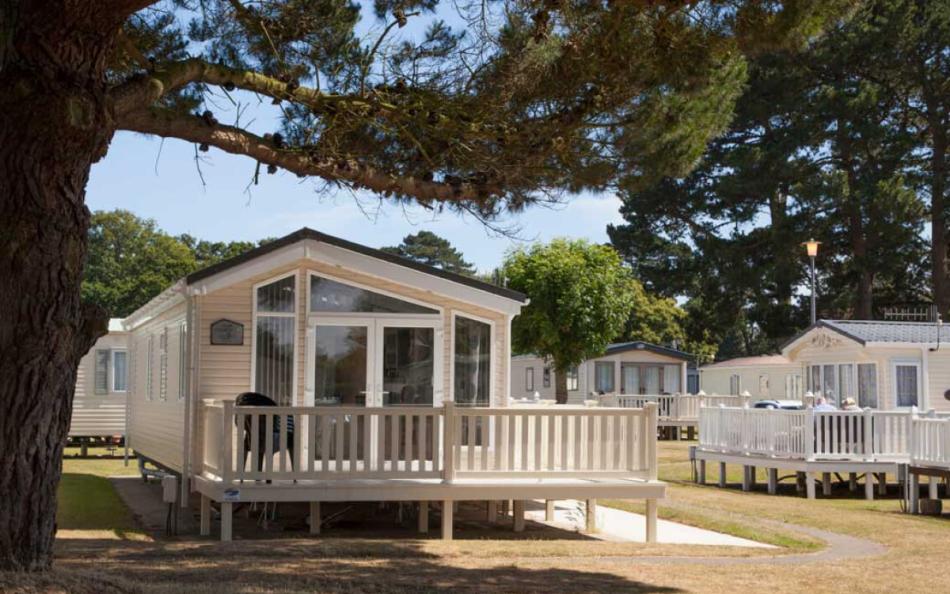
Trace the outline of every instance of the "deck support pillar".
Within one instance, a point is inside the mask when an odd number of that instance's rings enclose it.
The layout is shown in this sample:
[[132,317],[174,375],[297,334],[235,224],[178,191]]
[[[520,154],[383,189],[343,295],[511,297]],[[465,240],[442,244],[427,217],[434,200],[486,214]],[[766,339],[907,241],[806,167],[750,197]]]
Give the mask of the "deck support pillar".
[[857,491],[857,474],[852,471],[849,475],[849,492],[853,493]]
[[513,528],[514,532],[523,532],[525,528],[525,500],[519,500],[513,500]]
[[318,501],[311,501],[309,505],[310,522],[309,529],[309,533],[313,535],[319,535],[321,530],[321,503]]
[[775,468],[767,468],[767,487],[769,495],[774,495],[777,493],[778,481],[778,470]]
[[493,524],[497,523],[498,509],[498,502],[495,500],[489,500],[487,503],[487,520],[489,524]]
[[911,514],[915,514],[919,513],[919,475],[911,473],[909,476],[909,495],[910,499],[908,508]]
[[657,543],[657,499],[646,499],[646,543]]
[[751,490],[751,476],[753,467],[747,466],[749,465],[744,465],[743,468],[742,487],[742,491],[747,492]]
[[695,440],[695,434],[696,428],[692,426],[688,426],[690,427],[687,427],[687,439],[691,441]]
[[228,542],[232,540],[233,530],[233,502],[221,502],[221,528],[220,537],[222,542]]
[[874,488],[873,475],[870,471],[865,474],[865,496],[866,500],[871,501],[874,499]]
[[806,473],[798,471],[800,472],[796,472],[796,491],[800,496],[805,490],[805,485],[807,478]]
[[887,492],[886,473],[878,473],[877,477],[878,479],[878,494],[882,496],[886,496]]
[[825,471],[822,475],[822,492],[823,496],[830,496],[832,491],[831,478],[831,473]]
[[546,500],[545,505],[545,522],[553,522],[555,518],[555,500]]
[[939,478],[935,476],[931,475],[928,479],[928,497],[931,499],[938,499],[938,492]]
[[597,499],[586,499],[586,532],[591,533],[596,533],[598,529],[597,522]]
[[706,460],[699,460],[698,463],[699,463],[697,481],[700,485],[705,485],[706,481]]
[[211,499],[202,493],[200,503],[200,535],[205,536],[210,535],[211,529]]
[[418,531],[420,534],[424,534],[428,533],[429,525],[429,506],[428,501],[422,500],[424,501],[419,501],[418,526]]
[[718,486],[722,488],[726,487],[726,462],[719,462],[719,479]]
[[806,493],[807,499],[812,500],[816,498],[816,489],[815,482],[812,477],[810,473],[806,472],[804,473],[805,479]]
[[442,520],[441,524],[442,534],[442,540],[450,541],[453,537],[453,515],[454,509],[452,500],[442,500]]

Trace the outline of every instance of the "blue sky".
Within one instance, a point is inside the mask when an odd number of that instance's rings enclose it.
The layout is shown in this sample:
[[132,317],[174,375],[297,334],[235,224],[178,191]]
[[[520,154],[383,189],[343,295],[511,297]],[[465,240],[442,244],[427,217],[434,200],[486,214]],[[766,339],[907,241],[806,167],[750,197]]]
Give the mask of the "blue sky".
[[[92,210],[127,209],[142,217],[155,219],[160,227],[173,234],[188,233],[207,240],[250,240],[283,235],[305,226],[373,247],[397,245],[403,236],[426,228],[450,240],[481,270],[489,270],[500,263],[506,250],[520,243],[512,238],[495,236],[475,220],[446,213],[435,217],[424,210],[380,203],[372,194],[359,194],[359,200],[347,191],[318,192],[318,180],[302,179],[282,171],[274,175],[260,174],[260,184],[245,192],[254,170],[254,160],[233,156],[212,148],[201,167],[206,185],[202,186],[194,161],[194,145],[178,140],[162,140],[131,133],[118,133],[106,158],[93,166],[87,190],[87,203]],[[519,238],[545,241],[558,236],[586,238],[596,242],[606,242],[606,224],[620,222],[619,201],[615,196],[566,196],[564,205],[556,208],[534,207],[507,222],[520,226]]]

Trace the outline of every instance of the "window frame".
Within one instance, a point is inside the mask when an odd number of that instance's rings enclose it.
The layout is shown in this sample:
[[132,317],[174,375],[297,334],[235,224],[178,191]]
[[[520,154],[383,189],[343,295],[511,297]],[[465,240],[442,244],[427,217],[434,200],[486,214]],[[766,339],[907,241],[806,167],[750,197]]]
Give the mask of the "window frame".
[[552,377],[552,371],[550,365],[544,365],[542,368],[542,387],[546,389],[551,387]]
[[146,372],[146,400],[150,402],[154,400],[154,395],[153,388],[154,384],[153,377],[153,370],[154,342],[155,334],[149,331],[147,343]]
[[[433,319],[437,317],[442,319],[445,313],[445,308],[439,305],[403,295],[390,291],[333,275],[322,271],[311,269],[305,269],[305,277],[303,281],[305,285],[305,314],[308,319],[315,317],[354,318],[417,318]],[[436,313],[422,313],[418,312],[406,313],[376,312],[332,312],[310,311],[311,297],[311,279],[315,276],[363,290],[379,294],[433,310]],[[484,321],[477,316],[464,313],[466,317],[480,321]],[[270,283],[281,279],[271,279]],[[299,300],[296,307],[299,311]]]
[[[893,407],[896,410],[908,410],[913,407],[924,408],[924,404],[923,400],[925,396],[923,388],[922,365],[921,361],[913,359],[891,359],[891,367],[892,379],[890,383],[892,387]],[[915,404],[907,405],[900,405],[899,400],[897,377],[897,367],[915,367],[916,371],[915,377],[916,389],[916,395]]]
[[[804,388],[816,397],[820,396],[828,398],[824,390],[826,380],[825,373],[825,367],[833,367],[835,371],[835,384],[836,396],[832,403],[839,407],[848,398],[854,398],[856,402],[860,402],[859,365],[874,365],[874,373],[876,380],[875,386],[877,406],[875,410],[881,410],[881,396],[878,369],[878,362],[873,360],[866,361],[854,360],[837,360],[825,362],[809,362],[804,365],[806,382]],[[849,386],[853,394],[844,394],[841,389],[842,383],[842,368],[850,365]],[[818,369],[818,388],[810,384],[815,369]]]
[[[94,349],[93,368],[93,394],[97,396],[107,396],[110,392],[110,379],[112,362],[111,349],[107,348],[99,348]],[[104,386],[100,391],[98,382],[100,355],[105,354]]]
[[529,366],[525,368],[525,392],[534,392],[534,366]]
[[[742,391],[742,387],[741,374],[735,373],[731,373],[729,380],[730,386],[729,384],[730,395],[735,396],[741,395]],[[733,385],[733,379],[735,379],[736,388],[733,390],[732,383]]]
[[178,323],[179,337],[179,353],[178,386],[178,401],[184,400],[186,396],[188,381],[187,371],[188,367],[188,325],[186,320],[183,320]]
[[495,385],[496,381],[495,370],[497,353],[495,344],[496,336],[496,321],[467,313],[453,310],[450,317],[450,343],[449,360],[450,364],[449,379],[451,402],[456,403],[455,384],[456,344],[456,320],[460,317],[473,321],[489,325],[489,380],[488,407],[492,407],[495,401],[496,391]]
[[569,367],[565,373],[566,377],[566,384],[568,392],[574,392],[579,391],[579,366],[575,365]]
[[[256,380],[257,374],[256,361],[258,330],[258,317],[274,317],[293,318],[293,331],[292,391],[292,405],[298,401],[299,379],[299,364],[301,344],[299,335],[300,283],[300,269],[297,268],[256,283],[251,288],[252,295],[251,324],[251,347],[249,391],[256,392]],[[258,312],[258,289],[291,277],[294,277],[294,303],[293,312]],[[307,290],[307,299],[309,304],[309,290]]]
[[[109,374],[109,393],[127,393],[129,390],[129,379],[130,357],[128,349],[124,348],[111,349],[110,361],[111,369]],[[115,360],[118,353],[125,353],[125,388],[120,390],[115,387],[116,369]]]
[[[594,361],[594,391],[598,394],[602,392],[605,394],[615,393],[617,392],[616,379],[616,373],[617,369],[616,365],[617,361]],[[597,370],[603,366],[609,366],[611,371],[610,376],[610,389],[602,389],[598,385],[600,375]]]

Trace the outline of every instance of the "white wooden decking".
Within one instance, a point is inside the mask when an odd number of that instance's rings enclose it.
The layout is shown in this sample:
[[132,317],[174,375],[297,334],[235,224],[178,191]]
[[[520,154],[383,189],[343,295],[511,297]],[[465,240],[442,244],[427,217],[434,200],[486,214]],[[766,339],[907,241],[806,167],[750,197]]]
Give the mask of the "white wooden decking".
[[231,505],[236,501],[312,501],[312,513],[319,514],[319,501],[419,501],[425,510],[427,501],[443,502],[443,538],[451,538],[451,502],[463,500],[589,499],[603,498],[646,499],[648,503],[648,539],[655,539],[655,500],[665,496],[665,484],[657,480],[656,442],[657,412],[655,403],[639,409],[561,407],[463,408],[447,403],[443,408],[283,407],[235,407],[232,401],[204,401],[200,417],[201,472],[193,478],[195,487],[202,495],[203,532],[210,528],[210,500],[222,502],[222,540],[231,539]]
[[823,491],[830,495],[830,473],[849,473],[852,489],[856,483],[856,474],[865,473],[865,496],[870,499],[874,496],[873,475],[878,473],[879,487],[883,489],[884,473],[897,475],[899,464],[911,463],[913,450],[923,460],[930,456],[939,464],[945,454],[942,431],[950,419],[920,419],[915,411],[816,411],[811,408],[799,411],[756,409],[731,407],[701,407],[699,444],[691,455],[698,464],[697,481],[705,482],[706,461],[720,463],[720,485],[724,485],[725,464],[740,464],[744,467],[743,488],[748,491],[755,480],[756,467],[768,470],[768,491],[773,494],[777,488],[777,470],[784,469],[798,473],[800,481],[804,480],[808,498],[815,498],[815,485],[809,474],[821,474]]
[[603,406],[611,406],[625,408],[642,408],[649,403],[656,404],[658,411],[658,427],[668,429],[668,434],[675,439],[679,439],[681,429],[687,429],[687,438],[692,439],[699,424],[699,411],[702,406],[726,406],[741,407],[750,404],[751,397],[745,396],[694,394],[635,395],[627,394],[608,394],[600,397],[600,401]]

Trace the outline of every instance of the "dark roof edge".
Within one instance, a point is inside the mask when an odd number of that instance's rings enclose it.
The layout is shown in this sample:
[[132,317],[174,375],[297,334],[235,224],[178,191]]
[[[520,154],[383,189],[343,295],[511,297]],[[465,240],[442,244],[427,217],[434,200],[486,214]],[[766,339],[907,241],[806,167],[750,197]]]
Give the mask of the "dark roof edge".
[[643,341],[632,341],[625,343],[619,343],[606,349],[604,355],[626,352],[632,350],[646,350],[658,354],[667,355],[676,358],[688,361],[693,359],[694,355],[675,349],[658,345]]
[[856,342],[862,346],[866,346],[866,341],[824,320],[819,320],[797,334],[782,344],[779,349],[781,353],[790,345],[797,341],[811,331],[818,328],[827,328],[847,338]]
[[288,235],[239,255],[192,273],[184,278],[189,285],[303,240],[313,240],[421,272],[427,274],[523,303],[527,303],[527,296],[520,292],[430,266],[343,239],[328,235],[305,227]]

